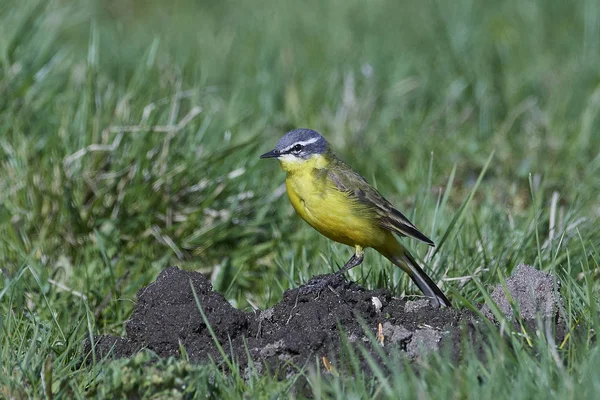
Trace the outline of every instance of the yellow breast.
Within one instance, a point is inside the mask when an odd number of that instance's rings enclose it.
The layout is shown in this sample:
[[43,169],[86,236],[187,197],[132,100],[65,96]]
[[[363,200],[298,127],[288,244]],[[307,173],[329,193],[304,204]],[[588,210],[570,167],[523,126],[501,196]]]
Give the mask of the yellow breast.
[[322,234],[331,239],[350,246],[358,245],[362,247],[381,247],[390,236],[389,232],[381,228],[373,213],[363,205],[350,198],[347,193],[340,191],[325,179],[318,179],[314,169],[326,167],[326,160],[321,156],[315,156],[299,165],[285,165],[282,161],[282,167],[289,172],[286,179],[286,187],[289,198],[294,208],[299,215],[314,228]]

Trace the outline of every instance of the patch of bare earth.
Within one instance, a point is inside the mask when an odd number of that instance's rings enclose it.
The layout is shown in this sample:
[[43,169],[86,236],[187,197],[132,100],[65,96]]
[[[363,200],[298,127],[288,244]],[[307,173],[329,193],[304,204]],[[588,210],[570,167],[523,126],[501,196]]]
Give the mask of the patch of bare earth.
[[[471,312],[457,309],[433,309],[426,300],[408,301],[394,297],[384,290],[371,291],[341,278],[319,293],[303,293],[301,288],[285,291],[282,300],[271,308],[260,312],[248,313],[233,308],[221,294],[213,291],[210,283],[201,273],[182,271],[174,266],[162,271],[154,283],[139,291],[136,305],[130,319],[126,323],[126,337],[102,336],[95,338],[95,351],[98,356],[128,357],[143,349],[149,349],[161,357],[178,356],[183,346],[192,361],[200,363],[209,359],[222,360],[215,339],[221,344],[229,356],[233,353],[239,363],[245,367],[249,355],[256,366],[301,366],[326,357],[334,366],[343,359],[343,336],[353,346],[360,344],[378,360],[375,345],[387,353],[403,354],[412,361],[430,352],[444,349],[454,358],[459,359],[467,337],[474,346],[481,346],[483,335],[478,334],[486,325]],[[510,318],[513,314],[511,304],[520,304],[521,317],[530,321],[533,327],[540,314],[547,320],[559,323],[558,310],[561,303],[553,277],[526,266],[519,266],[514,276],[507,280],[506,285],[513,303],[507,300],[503,286],[499,286],[492,295],[502,311]],[[192,292],[192,285],[214,336],[207,327]],[[482,308],[483,313],[494,319],[489,308]]]

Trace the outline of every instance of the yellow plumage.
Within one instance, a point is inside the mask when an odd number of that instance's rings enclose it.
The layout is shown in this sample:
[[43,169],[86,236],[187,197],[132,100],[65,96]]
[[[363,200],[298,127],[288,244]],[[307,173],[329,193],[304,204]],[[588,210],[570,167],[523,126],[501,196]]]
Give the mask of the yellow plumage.
[[286,184],[287,193],[291,203],[298,214],[315,229],[325,236],[333,240],[350,246],[371,247],[383,252],[388,253],[394,249],[387,249],[386,245],[390,247],[390,238],[393,242],[397,242],[391,232],[382,228],[376,220],[376,215],[367,207],[352,199],[347,192],[343,192],[332,186],[329,180],[316,178],[314,171],[326,168],[329,162],[323,155],[316,155],[301,163],[281,161],[282,168],[287,171]]

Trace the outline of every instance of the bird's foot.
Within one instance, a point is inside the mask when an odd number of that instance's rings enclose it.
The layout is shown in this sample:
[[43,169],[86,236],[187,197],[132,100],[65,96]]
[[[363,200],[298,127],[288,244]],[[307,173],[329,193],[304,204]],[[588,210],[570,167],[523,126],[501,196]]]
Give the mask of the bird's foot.
[[333,273],[335,274],[317,276],[312,278],[304,286],[300,287],[299,291],[301,295],[305,295],[314,293],[319,294],[327,287],[334,287],[339,285],[343,281],[343,277],[341,274]]

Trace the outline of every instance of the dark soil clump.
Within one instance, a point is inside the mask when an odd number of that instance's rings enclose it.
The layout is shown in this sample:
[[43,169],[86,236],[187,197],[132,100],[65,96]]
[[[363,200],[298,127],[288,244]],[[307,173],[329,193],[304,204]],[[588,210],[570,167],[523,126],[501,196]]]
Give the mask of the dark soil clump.
[[[123,338],[108,336],[96,337],[95,350],[97,356],[128,357],[143,349],[149,349],[161,357],[179,356],[182,346],[192,361],[201,363],[210,359],[222,360],[215,337],[230,357],[232,351],[241,366],[246,366],[248,353],[256,366],[301,365],[326,357],[334,363],[339,360],[344,336],[351,345],[360,343],[377,359],[373,346],[380,346],[387,352],[400,352],[410,359],[416,359],[429,352],[446,348],[454,358],[459,358],[466,334],[477,345],[480,330],[485,325],[470,312],[453,309],[433,309],[426,300],[408,301],[394,297],[384,290],[370,291],[343,279],[335,280],[319,293],[304,293],[303,287],[286,291],[281,301],[271,308],[260,312],[248,313],[233,308],[221,294],[213,291],[210,282],[200,273],[183,271],[175,267],[170,267],[161,273],[155,282],[138,292],[138,300],[131,318],[126,323],[127,336]],[[214,337],[204,321],[197,304],[201,306]],[[192,289],[192,285],[197,297],[197,302]]]

